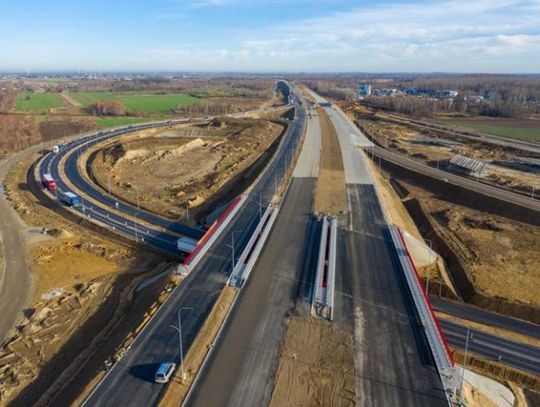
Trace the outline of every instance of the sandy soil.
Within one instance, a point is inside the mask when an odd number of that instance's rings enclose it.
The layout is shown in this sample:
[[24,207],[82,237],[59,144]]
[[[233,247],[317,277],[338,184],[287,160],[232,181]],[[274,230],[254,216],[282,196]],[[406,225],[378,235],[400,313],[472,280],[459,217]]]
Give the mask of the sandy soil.
[[515,302],[539,307],[538,284],[540,280],[540,252],[537,245],[540,240],[540,227],[529,225],[492,215],[437,199],[431,194],[409,184],[404,184],[414,197],[418,199],[438,231],[446,240],[465,265],[477,290],[490,297],[500,298]]
[[0,404],[6,403],[35,378],[45,363],[50,360],[67,340],[95,311],[108,295],[112,282],[112,278],[104,278],[92,282],[80,284],[74,292],[61,294],[53,298],[34,303],[33,307],[26,311],[27,317],[19,324],[16,334],[5,342],[0,351]]
[[338,331],[328,322],[317,318],[307,317],[292,317],[289,321],[285,340],[282,346],[280,360],[274,389],[271,400],[270,406],[355,406],[355,384],[352,334]]
[[[116,302],[129,301],[129,293],[121,291],[125,285],[129,284],[130,278],[123,278],[121,285],[116,285],[117,277],[128,272],[135,277],[152,268],[158,258],[140,250],[134,252],[129,248],[91,232],[67,220],[53,211],[45,208],[29,190],[26,184],[26,173],[30,163],[40,156],[34,155],[12,167],[5,181],[8,198],[23,220],[29,227],[48,228],[47,236],[39,234],[28,239],[28,256],[32,277],[32,298],[13,336],[5,341],[0,350],[0,406],[15,397],[22,389],[35,380],[57,353],[98,311],[114,292],[116,296],[126,296]],[[104,328],[109,323],[108,319],[101,321]],[[88,338],[93,338],[99,333],[89,333]],[[97,320],[93,325],[100,326]]]
[[499,407],[487,397],[479,390],[468,383],[464,383],[464,397],[468,403],[468,407]]
[[321,128],[321,152],[319,176],[317,181],[316,192],[314,202],[314,213],[320,213],[331,214],[335,215],[347,212],[346,187],[344,169],[343,164],[341,150],[335,129],[325,110],[319,107],[318,112]]
[[207,126],[179,127],[152,132],[138,133],[123,138],[100,150],[93,162],[93,171],[100,185],[114,194],[151,211],[173,218],[177,218],[184,215],[186,207],[190,206],[190,216],[194,218],[198,209],[204,208],[204,203],[229,181],[251,166],[268,148],[282,130],[282,126],[265,120],[249,120],[227,119],[214,121]]
[[159,405],[162,407],[175,407],[181,404],[186,396],[201,365],[224,319],[232,304],[236,294],[236,290],[230,287],[225,286],[208,317],[202,327],[199,331],[184,360],[184,369],[186,373],[185,385],[181,383],[181,370],[178,368],[164,396],[161,400]]

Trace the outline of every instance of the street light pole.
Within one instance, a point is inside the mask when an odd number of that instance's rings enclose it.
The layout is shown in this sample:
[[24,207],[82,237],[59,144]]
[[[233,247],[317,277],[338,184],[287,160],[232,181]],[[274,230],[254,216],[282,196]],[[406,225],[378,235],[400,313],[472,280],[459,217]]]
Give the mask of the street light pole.
[[464,378],[464,374],[466,367],[467,361],[468,347],[470,334],[470,330],[468,326],[464,325],[465,326],[467,330],[467,334],[465,346],[464,361],[462,368],[461,377],[461,395],[463,398],[463,388]]
[[234,235],[235,233],[239,233],[242,231],[237,230],[236,231],[232,231],[231,236],[231,244],[225,244],[232,249],[231,268],[231,274],[234,270],[235,266],[235,246]]
[[194,308],[188,307],[183,307],[178,310],[178,327],[174,326],[175,325],[170,325],[170,327],[174,329],[178,332],[179,336],[180,353],[180,357],[181,379],[181,383],[184,384],[186,376],[184,371],[183,354],[183,346],[182,333],[181,316],[181,312],[185,310],[191,310]]
[[134,224],[135,236],[136,242],[138,242],[138,238],[137,225],[137,216],[139,213],[140,212],[136,212],[134,215],[135,221],[134,219]]
[[430,249],[429,254],[428,267],[427,271],[426,290],[426,294],[429,295],[429,289],[430,271],[431,262],[432,248],[432,241],[429,239],[424,239],[425,241],[429,243],[429,247]]

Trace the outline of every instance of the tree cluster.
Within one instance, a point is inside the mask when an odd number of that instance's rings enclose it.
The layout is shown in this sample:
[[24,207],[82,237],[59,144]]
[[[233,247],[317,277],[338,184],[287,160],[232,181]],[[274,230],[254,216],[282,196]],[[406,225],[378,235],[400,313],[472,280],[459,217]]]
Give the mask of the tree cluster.
[[111,101],[107,100],[103,101],[98,101],[91,106],[91,111],[93,115],[104,116],[120,116],[125,115],[126,111],[124,104],[122,102],[110,100]]
[[22,150],[38,143],[41,141],[41,136],[37,122],[33,117],[30,117],[18,115],[0,115],[0,150],[3,150],[12,152]]
[[8,89],[4,91],[0,91],[0,113],[6,113],[14,107],[15,105],[18,93],[13,89]]

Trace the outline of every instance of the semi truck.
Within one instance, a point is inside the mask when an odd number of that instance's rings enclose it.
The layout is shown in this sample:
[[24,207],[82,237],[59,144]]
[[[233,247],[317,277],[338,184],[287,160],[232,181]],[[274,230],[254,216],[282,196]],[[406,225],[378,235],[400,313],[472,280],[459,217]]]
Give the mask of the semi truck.
[[42,183],[45,188],[51,192],[55,192],[57,188],[56,189],[56,184],[54,179],[51,175],[51,174],[46,173],[48,174],[43,174],[42,179]]
[[75,194],[74,193],[69,191],[65,192],[61,190],[57,190],[57,196],[60,201],[74,208],[76,208],[81,206],[81,202],[79,197]]
[[198,241],[194,239],[187,237],[182,237],[177,240],[177,247],[179,251],[184,253],[189,254],[196,248]]

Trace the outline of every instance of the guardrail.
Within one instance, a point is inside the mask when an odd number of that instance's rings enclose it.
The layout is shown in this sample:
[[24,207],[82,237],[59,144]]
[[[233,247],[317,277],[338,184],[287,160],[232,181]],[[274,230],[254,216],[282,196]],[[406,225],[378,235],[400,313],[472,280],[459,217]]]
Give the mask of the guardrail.
[[262,215],[257,226],[247,244],[244,250],[238,259],[232,273],[229,277],[227,284],[234,287],[241,287],[247,279],[256,261],[270,231],[278,212],[276,208],[269,206]]
[[390,226],[389,229],[403,271],[406,278],[407,284],[412,297],[428,342],[438,371],[446,391],[456,392],[456,372],[454,368],[454,361],[446,340],[442,331],[436,318],[426,293],[420,281],[416,268],[408,250],[401,231],[398,226]]
[[337,225],[336,218],[323,216],[318,256],[312,303],[312,310],[318,315],[333,321],[334,303],[335,270],[336,258],[337,232]]
[[224,212],[214,223],[200,240],[194,250],[184,259],[183,263],[178,266],[177,273],[183,276],[187,276],[198,263],[217,238],[226,227],[242,205],[241,204],[245,199],[245,195],[238,195],[231,203]]

